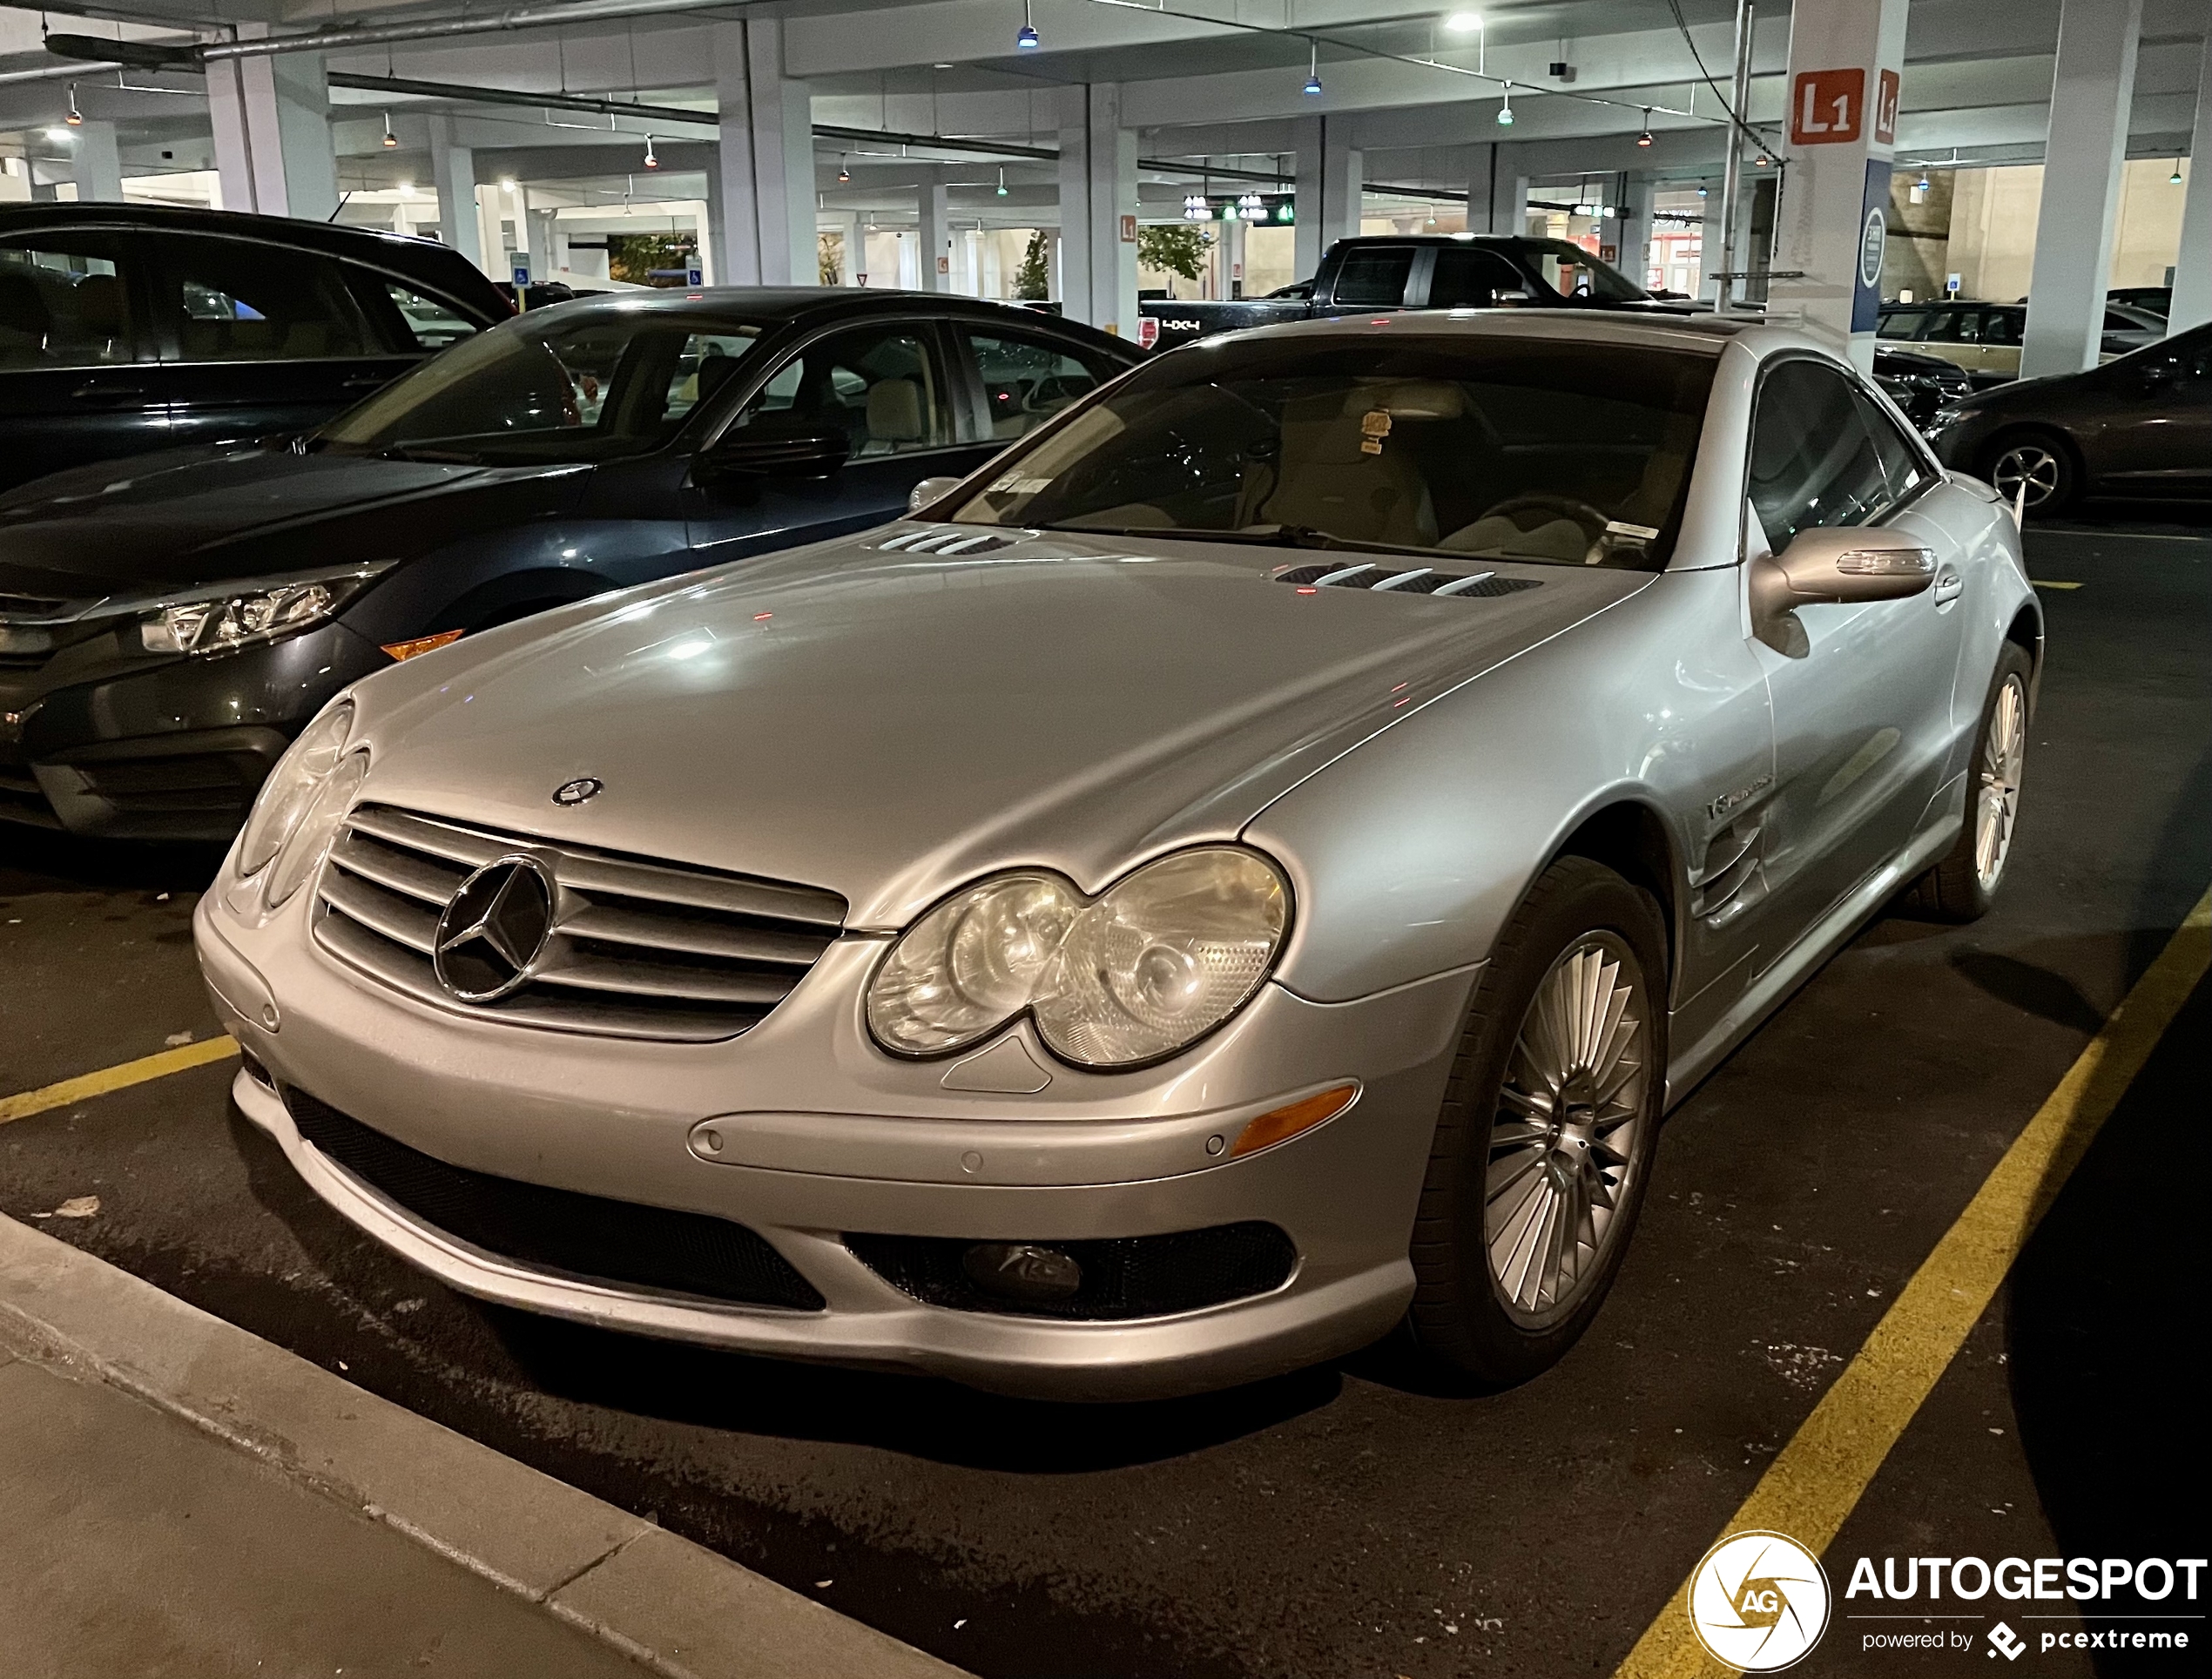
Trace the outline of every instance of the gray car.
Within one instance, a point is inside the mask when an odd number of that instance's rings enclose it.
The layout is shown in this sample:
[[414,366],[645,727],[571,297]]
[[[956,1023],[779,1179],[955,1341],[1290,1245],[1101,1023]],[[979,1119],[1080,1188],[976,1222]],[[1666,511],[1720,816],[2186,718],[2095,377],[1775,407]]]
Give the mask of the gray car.
[[334,701],[274,773],[196,920],[201,965],[246,1057],[235,1100],[341,1214],[459,1291],[568,1318],[779,1356],[922,1370],[1022,1394],[1136,1398],[1222,1386],[1345,1353],[1401,1324],[1445,1370],[1488,1385],[1526,1379],[1558,1359],[1598,1312],[1649,1184],[1661,1116],[1858,927],[1908,887],[1928,915],[1979,915],[2005,874],[2042,633],[2012,516],[1983,483],[1945,471],[1871,384],[1810,338],[1767,327],[1487,313],[1292,325],[1179,349],[1104,388],[900,523],[582,604],[388,669]]

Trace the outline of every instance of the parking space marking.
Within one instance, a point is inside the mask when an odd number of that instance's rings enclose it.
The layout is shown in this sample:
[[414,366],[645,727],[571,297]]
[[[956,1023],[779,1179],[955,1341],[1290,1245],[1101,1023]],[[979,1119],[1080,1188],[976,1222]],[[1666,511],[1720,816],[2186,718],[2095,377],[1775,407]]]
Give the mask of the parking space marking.
[[2075,581],[2031,580],[2032,586],[2040,589],[2064,590],[2072,590],[2080,589],[2083,584]]
[[[2212,891],[2207,892],[2007,1150],[1851,1361],[1722,1531],[1764,1529],[1785,1534],[1817,1554],[1824,1553],[1989,1303],[2027,1238],[2212,963]],[[1734,1673],[1708,1656],[1690,1629],[1685,1580],[1616,1671],[1613,1679],[1696,1679]]]
[[239,1046],[231,1036],[223,1035],[165,1051],[0,1099],[0,1124],[231,1057],[239,1053]]

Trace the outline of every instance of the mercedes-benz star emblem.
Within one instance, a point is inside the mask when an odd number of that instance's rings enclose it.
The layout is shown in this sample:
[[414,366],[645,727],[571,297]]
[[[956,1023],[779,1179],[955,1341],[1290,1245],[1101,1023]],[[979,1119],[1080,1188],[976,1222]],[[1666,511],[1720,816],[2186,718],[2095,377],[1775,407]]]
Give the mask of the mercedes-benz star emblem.
[[580,805],[596,796],[604,790],[604,783],[597,778],[585,777],[570,780],[556,789],[552,795],[552,801],[559,806],[570,806]]
[[505,996],[527,981],[553,930],[555,884],[548,868],[535,857],[520,853],[500,857],[469,875],[442,912],[435,934],[433,961],[436,978],[448,995],[463,1002],[487,1003]]

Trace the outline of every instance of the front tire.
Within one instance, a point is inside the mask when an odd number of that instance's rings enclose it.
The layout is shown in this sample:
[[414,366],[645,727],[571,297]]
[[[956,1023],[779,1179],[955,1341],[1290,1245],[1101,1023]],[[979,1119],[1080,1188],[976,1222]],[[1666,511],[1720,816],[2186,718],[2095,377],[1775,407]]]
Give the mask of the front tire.
[[1970,786],[1962,830],[1950,852],[1915,882],[1910,900],[1912,910],[1929,919],[1963,924],[1979,919],[1992,907],[2007,863],[2017,819],[2029,717],[2028,686],[2033,666],[2019,645],[2007,642],[1999,658],[1970,760]]
[[1594,1319],[1619,1267],[1640,1209],[1655,1148],[1665,1077],[1666,931],[1653,896],[1589,859],[1556,860],[1529,890],[1482,970],[1436,1129],[1410,1253],[1418,1282],[1407,1323],[1416,1344],[1454,1376],[1491,1388],[1524,1382],[1560,1360]]
[[2080,475],[2069,447],[2054,434],[2038,430],[2010,433],[1998,439],[1986,452],[1984,476],[2009,507],[2018,502],[2025,516],[2054,516],[2069,507],[2078,496]]

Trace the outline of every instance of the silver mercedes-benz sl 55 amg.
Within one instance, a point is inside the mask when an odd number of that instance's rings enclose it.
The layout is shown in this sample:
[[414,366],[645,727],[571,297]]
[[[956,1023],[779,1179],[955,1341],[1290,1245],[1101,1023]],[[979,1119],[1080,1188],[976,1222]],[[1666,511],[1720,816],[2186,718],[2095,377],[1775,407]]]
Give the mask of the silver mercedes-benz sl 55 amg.
[[2012,512],[1981,482],[1946,473],[1873,386],[1813,339],[1776,327],[1485,313],[1310,323],[1206,341],[1157,359],[1069,408],[967,482],[932,481],[907,521],[563,609],[381,671],[335,700],[282,761],[195,919],[200,962],[245,1057],[234,1099],[331,1206],[461,1291],[588,1323],[778,1356],[919,1370],[1021,1394],[1136,1398],[1223,1386],[1345,1353],[1400,1325],[1448,1373],[1494,1386],[1542,1371],[1589,1325],[1619,1267],[1650,1177],[1662,1116],[1858,927],[1907,890],[1924,916],[1977,916],[2005,876],[2042,636]]

